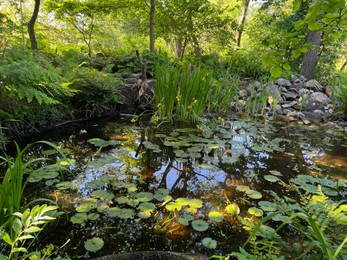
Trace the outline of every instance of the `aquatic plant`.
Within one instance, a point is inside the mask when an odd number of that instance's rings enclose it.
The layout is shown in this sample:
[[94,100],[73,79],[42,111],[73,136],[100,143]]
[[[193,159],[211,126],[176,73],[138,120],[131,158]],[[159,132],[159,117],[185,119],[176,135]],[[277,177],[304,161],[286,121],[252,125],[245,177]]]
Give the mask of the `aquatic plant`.
[[212,73],[209,71],[200,67],[194,68],[187,66],[181,68],[174,66],[169,66],[167,65],[163,66],[157,63],[156,70],[156,77],[157,81],[156,85],[155,96],[157,110],[154,118],[158,118],[161,120],[171,120],[175,115],[179,121],[197,121],[203,112],[207,105],[206,101],[207,101],[208,94],[212,85]]
[[156,108],[156,115],[162,120],[166,119],[171,120],[173,116],[174,107],[178,91],[179,83],[181,75],[181,71],[178,67],[172,66],[165,66],[161,64],[156,64],[155,68],[156,84],[155,91],[154,96],[155,94]]
[[[22,151],[16,143],[16,158],[14,158],[1,156],[2,163],[7,165],[7,169],[0,185],[0,233],[3,240],[11,246],[10,253],[10,257],[19,252],[28,253],[27,248],[23,248],[25,240],[31,239],[35,238],[31,235],[40,231],[41,229],[37,226],[47,222],[48,221],[53,220],[52,216],[57,216],[56,207],[44,205],[40,206],[36,206],[31,210],[26,208],[30,206],[33,203],[41,202],[40,199],[30,202],[25,206],[22,205],[22,199],[25,187],[32,176],[36,174],[36,178],[44,168],[47,169],[48,178],[53,177],[49,170],[51,165],[42,166],[41,164],[49,159],[48,158],[42,157],[33,158],[26,161],[24,158],[29,149],[33,144],[26,146]],[[42,141],[36,143],[50,146],[63,157],[65,157],[58,147],[50,142]],[[42,199],[42,201],[50,201],[46,199]],[[21,212],[24,210],[23,215]]]

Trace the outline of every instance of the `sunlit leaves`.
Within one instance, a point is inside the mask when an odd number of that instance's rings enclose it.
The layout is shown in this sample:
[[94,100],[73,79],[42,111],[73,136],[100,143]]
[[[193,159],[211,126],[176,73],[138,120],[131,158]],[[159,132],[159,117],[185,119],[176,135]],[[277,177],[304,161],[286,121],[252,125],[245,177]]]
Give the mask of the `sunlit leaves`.
[[214,211],[213,211],[209,213],[209,217],[212,221],[216,222],[220,222],[224,219],[224,215],[222,213]]
[[227,213],[233,216],[233,215],[237,215],[240,214],[240,209],[238,205],[234,203],[229,205],[228,205],[225,210],[226,210]]

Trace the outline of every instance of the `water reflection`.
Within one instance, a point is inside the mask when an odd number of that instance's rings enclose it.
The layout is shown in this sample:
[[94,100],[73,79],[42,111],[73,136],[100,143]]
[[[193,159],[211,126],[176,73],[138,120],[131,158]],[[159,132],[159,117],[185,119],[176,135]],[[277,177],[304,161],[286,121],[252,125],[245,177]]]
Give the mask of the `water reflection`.
[[[196,128],[161,129],[136,127],[122,122],[109,122],[88,128],[84,126],[82,132],[78,128],[65,139],[47,138],[57,143],[61,148],[68,149],[71,156],[77,160],[73,168],[77,176],[71,181],[78,189],[71,195],[76,197],[70,200],[74,207],[83,198],[90,197],[95,189],[112,191],[116,197],[134,195],[128,191],[131,187],[136,190],[154,193],[159,188],[168,188],[173,199],[181,197],[202,199],[205,205],[195,213],[194,217],[208,220],[207,214],[211,211],[223,211],[228,201],[237,201],[242,211],[255,202],[236,189],[239,185],[246,185],[253,189],[262,192],[265,188],[280,192],[282,187],[265,181],[263,176],[271,170],[276,170],[282,173],[284,182],[296,174],[309,172],[310,168],[324,166],[320,171],[340,176],[339,171],[347,173],[347,151],[340,146],[338,157],[327,151],[332,148],[330,144],[336,142],[333,137],[322,142],[319,135],[314,133],[303,140],[293,132],[262,123],[231,121],[221,124],[205,123]],[[100,219],[80,226],[76,225],[59,235],[61,240],[71,236],[75,242],[64,250],[78,258],[84,250],[80,240],[96,234],[105,240],[105,247],[102,254],[108,254],[136,250],[171,250],[189,252],[212,253],[201,245],[201,239],[209,235],[219,241],[220,245],[214,253],[226,254],[241,245],[246,234],[240,234],[240,228],[237,224],[228,222],[212,225],[208,231],[201,233],[195,231],[189,226],[183,226],[175,222],[167,221],[166,230],[161,233],[154,230],[155,225],[163,225],[168,217],[163,204],[152,218],[142,220],[135,216],[130,219],[114,219],[100,212]],[[121,141],[119,145],[102,148],[101,153],[97,154],[98,149],[87,142],[88,138],[98,138]],[[120,206],[113,199],[108,206]],[[126,183],[121,187],[116,186],[121,182]]]

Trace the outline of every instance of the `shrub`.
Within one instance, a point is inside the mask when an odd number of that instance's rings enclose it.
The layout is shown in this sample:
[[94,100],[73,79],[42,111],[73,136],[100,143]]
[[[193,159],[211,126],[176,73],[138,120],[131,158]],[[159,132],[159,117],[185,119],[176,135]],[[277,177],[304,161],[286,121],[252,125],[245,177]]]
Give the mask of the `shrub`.
[[121,103],[120,87],[123,84],[120,79],[116,78],[111,74],[97,71],[98,70],[86,67],[80,67],[76,69],[72,76],[72,81],[69,86],[75,91],[75,94],[71,100],[71,104],[79,113],[83,113],[85,117],[99,116],[113,108],[117,104]]

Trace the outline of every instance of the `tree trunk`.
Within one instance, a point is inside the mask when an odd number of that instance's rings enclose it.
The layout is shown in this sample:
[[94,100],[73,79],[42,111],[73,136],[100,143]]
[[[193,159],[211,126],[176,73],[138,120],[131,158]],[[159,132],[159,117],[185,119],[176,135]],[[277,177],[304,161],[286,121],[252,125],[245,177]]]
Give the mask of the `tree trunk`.
[[40,5],[40,1],[42,0],[35,0],[35,4],[33,13],[29,22],[27,26],[28,27],[28,31],[31,44],[31,49],[36,51],[37,49],[38,51],[38,46],[35,34],[35,28],[34,30],[35,23],[37,19],[39,11]]
[[309,31],[307,36],[306,43],[309,44],[308,49],[308,51],[304,54],[303,61],[301,69],[301,75],[303,75],[307,80],[312,79],[315,68],[317,64],[318,51],[319,51],[321,41],[322,33],[318,31]]
[[194,52],[196,56],[201,56],[201,50],[197,37],[193,34],[192,33],[191,37],[193,44]]
[[151,0],[150,11],[150,52],[154,53],[155,51],[155,37],[154,30],[155,22],[154,24],[155,7],[155,0]]
[[245,23],[248,10],[250,2],[250,0],[246,0],[245,3],[244,11],[243,14],[239,29],[238,30],[237,47],[240,48],[241,46],[242,33],[243,33]]

